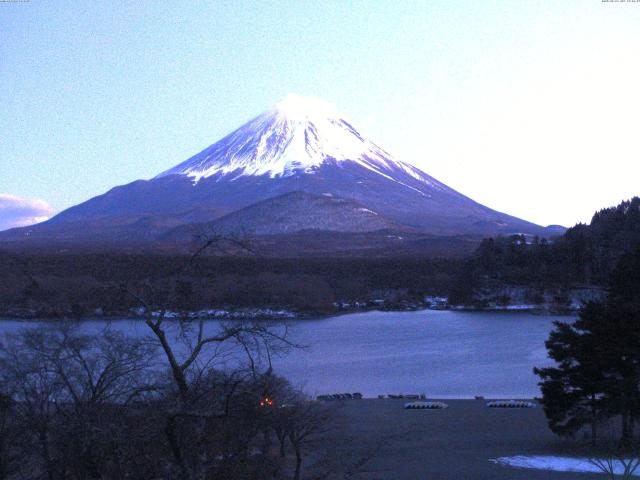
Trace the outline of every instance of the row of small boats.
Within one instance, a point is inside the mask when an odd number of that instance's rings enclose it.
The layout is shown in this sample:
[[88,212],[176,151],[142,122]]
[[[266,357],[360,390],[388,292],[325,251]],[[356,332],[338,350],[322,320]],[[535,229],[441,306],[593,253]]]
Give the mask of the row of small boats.
[[404,408],[407,409],[445,409],[449,406],[443,402],[435,401],[415,401],[411,402],[405,403]]
[[[488,408],[533,408],[536,406],[534,402],[521,400],[498,400],[485,403]],[[403,404],[405,409],[445,409],[449,407],[446,403],[438,401],[414,401]]]
[[331,401],[332,400],[343,400],[362,399],[363,395],[358,392],[353,393],[340,393],[321,395],[316,396],[317,400]]

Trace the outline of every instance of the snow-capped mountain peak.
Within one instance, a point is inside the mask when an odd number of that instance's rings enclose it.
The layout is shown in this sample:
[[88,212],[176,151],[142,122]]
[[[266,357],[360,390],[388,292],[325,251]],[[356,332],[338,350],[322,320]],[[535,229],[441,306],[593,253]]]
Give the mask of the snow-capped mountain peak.
[[391,179],[393,172],[400,169],[417,179],[430,184],[432,179],[410,165],[397,161],[388,153],[364,137],[348,122],[341,116],[333,105],[318,99],[291,94],[267,111],[201,152],[173,168],[162,173],[158,177],[176,174],[189,176],[196,183],[202,179],[212,177],[234,179],[244,176],[258,176],[267,175],[271,178],[291,176],[298,173],[313,174],[323,164],[340,164],[344,162],[353,162],[367,169]]

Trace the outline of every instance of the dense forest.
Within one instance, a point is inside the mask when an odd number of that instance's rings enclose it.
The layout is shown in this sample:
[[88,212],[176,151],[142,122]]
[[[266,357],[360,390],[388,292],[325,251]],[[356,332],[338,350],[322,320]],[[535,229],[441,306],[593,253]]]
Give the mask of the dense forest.
[[343,258],[279,259],[260,257],[229,257],[201,256],[185,271],[189,256],[114,254],[33,254],[0,252],[0,307],[4,316],[93,316],[96,311],[109,315],[124,315],[137,304],[124,290],[152,290],[157,297],[173,298],[170,308],[178,310],[196,310],[206,308],[238,308],[267,307],[284,308],[303,313],[330,313],[336,310],[335,303],[351,304],[383,299],[389,307],[418,304],[425,294],[437,294],[448,291],[457,277],[463,261],[459,259],[397,258]]
[[551,289],[562,291],[578,286],[599,286],[606,287],[610,276],[619,258],[626,253],[633,251],[640,243],[640,197],[635,197],[614,207],[604,209],[595,213],[589,225],[580,223],[566,231],[564,235],[549,240],[521,235],[485,239],[464,266],[451,292],[453,301],[467,303],[478,297],[480,291],[498,291],[508,286],[518,286],[538,293]]
[[[549,240],[521,235],[484,239],[470,258],[430,258],[426,255],[365,258],[278,258],[258,256],[202,256],[192,263],[188,255],[165,255],[130,253],[57,253],[0,251],[0,315],[7,317],[57,317],[107,315],[128,315],[130,309],[138,306],[126,290],[151,292],[159,298],[171,298],[169,308],[177,310],[196,310],[208,308],[284,308],[298,313],[325,314],[352,307],[357,302],[390,309],[415,308],[422,306],[425,295],[449,295],[451,303],[486,307],[491,305],[517,303],[569,305],[569,290],[577,288],[606,287],[609,276],[619,258],[640,244],[640,198],[636,197],[617,206],[597,211],[589,225],[579,224],[571,228],[563,235]],[[515,288],[525,292],[516,300],[514,293]]]

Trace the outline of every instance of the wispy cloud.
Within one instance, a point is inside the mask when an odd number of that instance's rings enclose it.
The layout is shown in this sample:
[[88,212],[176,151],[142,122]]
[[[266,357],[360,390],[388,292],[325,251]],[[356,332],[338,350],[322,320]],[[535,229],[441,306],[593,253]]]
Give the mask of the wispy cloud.
[[25,226],[44,221],[51,217],[55,210],[42,199],[25,198],[10,194],[4,193],[0,193],[0,231],[16,227]]

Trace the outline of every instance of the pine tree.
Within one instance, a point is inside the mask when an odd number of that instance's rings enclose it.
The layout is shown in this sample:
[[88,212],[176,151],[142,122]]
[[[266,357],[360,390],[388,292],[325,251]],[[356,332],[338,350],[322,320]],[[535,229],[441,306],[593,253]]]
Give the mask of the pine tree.
[[580,319],[573,323],[555,322],[556,327],[545,344],[550,357],[557,362],[557,367],[535,368],[533,372],[542,378],[540,384],[543,397],[542,401],[550,429],[561,435],[572,435],[586,425],[590,425],[592,443],[596,443],[598,422],[608,413],[605,397],[606,379],[603,375],[602,360],[598,346],[598,340],[589,330],[591,325],[604,319],[604,308],[602,304],[590,303],[584,307],[580,313]]
[[556,367],[533,369],[540,377],[545,413],[552,431],[562,435],[573,434],[587,424],[591,425],[593,443],[596,438],[596,425],[600,419],[619,415],[621,421],[621,432],[620,445],[627,448],[632,444],[635,419],[640,418],[640,273],[640,249],[621,257],[611,277],[609,297],[603,302],[590,302],[581,309],[579,318],[573,324],[558,322],[546,343],[549,355],[557,363]]

